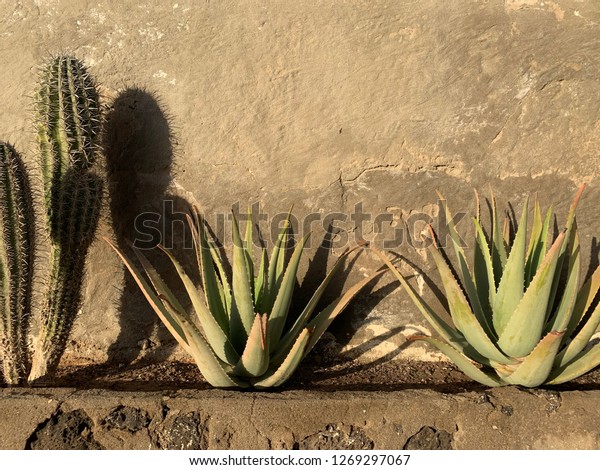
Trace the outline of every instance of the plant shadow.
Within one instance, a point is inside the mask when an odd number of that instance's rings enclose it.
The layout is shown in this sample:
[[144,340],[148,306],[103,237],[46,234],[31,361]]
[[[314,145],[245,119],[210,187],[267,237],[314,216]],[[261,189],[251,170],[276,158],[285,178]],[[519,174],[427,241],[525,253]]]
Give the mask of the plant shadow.
[[[171,204],[172,213],[174,203],[167,193],[171,181],[174,156],[173,139],[169,119],[156,96],[142,88],[130,88],[121,92],[111,104],[106,117],[103,138],[103,143],[106,154],[110,215],[116,242],[120,250],[126,253],[131,259],[135,259],[130,247],[130,243],[141,249],[145,249],[145,255],[154,263],[162,263],[156,250],[150,250],[160,243],[170,243],[165,232],[167,203]],[[123,267],[123,286],[118,306],[120,333],[109,349],[107,361],[126,365],[134,361],[146,348],[153,348],[148,339],[156,335],[163,347],[151,350],[150,356],[157,353],[166,358],[174,345],[169,334],[151,308],[129,272]]]

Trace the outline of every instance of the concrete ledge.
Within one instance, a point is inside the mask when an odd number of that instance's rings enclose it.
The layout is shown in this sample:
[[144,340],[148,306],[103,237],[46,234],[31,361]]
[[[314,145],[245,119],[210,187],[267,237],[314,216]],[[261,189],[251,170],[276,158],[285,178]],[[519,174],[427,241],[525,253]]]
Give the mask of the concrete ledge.
[[0,389],[0,449],[361,449],[598,449],[600,445],[600,391],[536,391],[504,388],[478,392],[445,394],[428,390],[407,390],[392,392],[329,392],[289,391],[273,393],[255,393],[212,390],[184,390],[173,392],[118,392],[103,390],[47,389]]

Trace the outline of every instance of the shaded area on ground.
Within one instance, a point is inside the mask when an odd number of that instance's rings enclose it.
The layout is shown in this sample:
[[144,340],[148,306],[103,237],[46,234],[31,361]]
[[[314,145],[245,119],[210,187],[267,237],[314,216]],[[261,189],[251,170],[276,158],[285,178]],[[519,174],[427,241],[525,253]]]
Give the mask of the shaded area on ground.
[[[457,393],[486,390],[488,388],[469,379],[451,363],[445,362],[400,361],[381,363],[371,366],[352,361],[322,364],[311,361],[300,367],[294,375],[281,387],[274,391],[297,390],[336,391],[391,391],[415,389],[429,389],[443,393]],[[108,364],[104,365],[78,366],[67,366],[61,369],[56,379],[55,386],[62,387],[73,387],[85,389],[100,388],[128,391],[154,391],[187,389],[202,390],[212,388],[203,378],[195,364],[182,362],[172,362],[150,363],[139,362],[131,365]],[[559,386],[538,387],[552,390],[600,390],[600,369],[597,369],[573,381]]]

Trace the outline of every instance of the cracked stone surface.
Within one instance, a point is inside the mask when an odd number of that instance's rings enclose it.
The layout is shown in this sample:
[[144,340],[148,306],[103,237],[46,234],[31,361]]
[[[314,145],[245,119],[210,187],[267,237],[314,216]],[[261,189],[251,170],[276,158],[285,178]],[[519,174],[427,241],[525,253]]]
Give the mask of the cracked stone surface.
[[362,429],[350,426],[347,430],[345,426],[336,424],[329,424],[321,431],[302,440],[298,445],[298,449],[339,450],[370,450],[374,448],[374,444],[372,440],[366,436]]
[[150,421],[147,412],[136,408],[125,406],[120,406],[111,411],[102,424],[109,429],[113,429],[126,430],[133,433],[147,427]]
[[33,450],[99,450],[103,448],[94,438],[92,422],[85,412],[81,410],[75,410],[67,413],[60,411],[52,416],[38,427],[28,440],[25,448]]
[[409,438],[403,448],[409,450],[452,450],[452,441],[453,439],[451,434],[444,430],[439,431],[429,426],[425,426],[417,433]]
[[[261,393],[208,390],[201,391],[187,390],[164,392],[117,392],[104,390],[72,391],[66,393],[60,389],[0,389],[0,449],[48,448],[165,449],[487,449],[597,449],[600,445],[600,390],[552,392],[563,404],[548,413],[548,397],[511,387],[487,391],[483,400],[481,391],[448,394],[425,390],[407,390],[392,392],[319,392],[297,391]],[[128,414],[136,417],[135,424],[119,417]],[[107,426],[107,416],[114,416],[112,426]]]
[[[484,196],[491,183],[502,208],[510,201],[518,212],[528,193],[539,192],[543,207],[555,204],[559,223],[579,182],[589,184],[578,211],[583,263],[597,262],[600,194],[596,180],[600,161],[600,2],[523,0],[387,1],[285,0],[266,4],[258,0],[207,2],[137,2],[26,0],[6,3],[1,10],[0,138],[16,145],[33,170],[37,164],[30,112],[37,66],[49,52],[68,51],[82,58],[99,81],[106,110],[105,140],[111,197],[99,235],[115,237],[110,215],[119,238],[132,238],[136,216],[148,210],[164,214],[152,240],[183,245],[178,211],[193,193],[216,232],[228,244],[230,210],[259,202],[267,219],[259,223],[269,243],[269,223],[293,204],[299,233],[314,228],[313,242],[301,267],[302,283],[295,300],[301,306],[344,246],[361,237],[380,243],[387,239],[398,254],[423,268],[422,274],[403,264],[432,305],[437,303],[425,285],[428,277],[436,281],[433,265],[415,241],[424,224],[438,218],[436,189],[442,191],[453,211],[474,214],[473,187]],[[84,304],[64,359],[72,363],[112,361],[125,364],[141,356],[155,360],[185,357],[105,243],[98,241],[90,254]],[[405,336],[430,331],[403,291],[385,276],[370,295],[362,294],[332,327],[337,351],[363,359],[440,358],[419,344],[406,347]],[[363,254],[356,262],[346,285],[380,266],[378,260]],[[331,224],[334,250],[317,249]],[[168,283],[174,275],[161,257],[154,258]],[[468,216],[458,224],[462,234],[472,233]],[[338,277],[328,298],[335,298],[344,280]],[[163,204],[167,192],[175,202],[172,209]],[[357,206],[370,218],[360,223]]]
[[166,450],[198,450],[207,448],[206,438],[203,424],[199,413],[192,412],[169,419],[164,422],[158,434],[158,448]]

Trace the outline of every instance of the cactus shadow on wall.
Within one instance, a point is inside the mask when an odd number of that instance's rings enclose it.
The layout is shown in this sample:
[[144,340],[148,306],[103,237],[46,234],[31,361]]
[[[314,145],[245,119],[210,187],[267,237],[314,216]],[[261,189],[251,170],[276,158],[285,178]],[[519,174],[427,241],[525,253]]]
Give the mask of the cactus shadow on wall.
[[[152,228],[155,235],[152,240],[146,239],[144,248],[151,248],[163,241],[159,223],[142,221],[146,213],[151,220],[157,213],[163,216],[164,201],[168,198],[167,191],[172,180],[173,152],[172,134],[169,121],[156,97],[147,91],[139,88],[129,88],[120,93],[111,104],[106,116],[103,142],[106,154],[109,185],[109,198],[111,219],[117,244],[134,259],[128,243],[138,239],[136,228],[142,223]],[[109,349],[107,362],[132,363],[149,344],[149,339],[156,333],[161,344],[172,344],[170,335],[151,308],[133,279],[124,268],[122,288],[118,309],[120,328],[119,336]],[[146,250],[146,254],[153,262],[158,250]],[[168,355],[173,347],[160,348],[160,355]],[[157,350],[145,356],[150,358]]]

